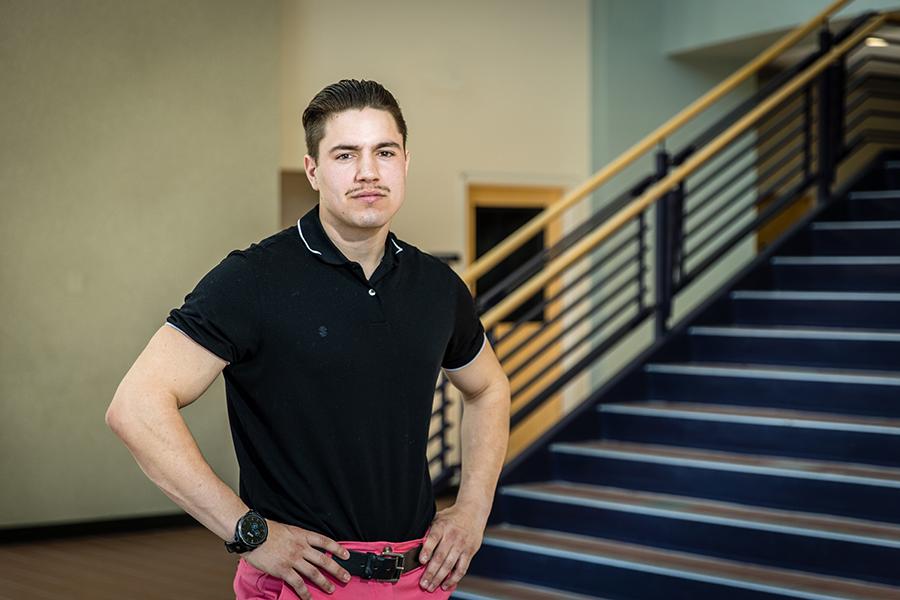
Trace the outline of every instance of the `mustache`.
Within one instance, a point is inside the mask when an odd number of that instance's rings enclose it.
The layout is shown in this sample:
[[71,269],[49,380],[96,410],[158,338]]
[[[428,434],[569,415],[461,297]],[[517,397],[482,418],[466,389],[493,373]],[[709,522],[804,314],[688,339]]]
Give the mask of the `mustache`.
[[351,196],[355,194],[359,194],[361,192],[365,192],[378,191],[386,193],[390,193],[390,188],[386,186],[382,185],[377,185],[373,186],[365,186],[352,189],[345,193],[347,196]]

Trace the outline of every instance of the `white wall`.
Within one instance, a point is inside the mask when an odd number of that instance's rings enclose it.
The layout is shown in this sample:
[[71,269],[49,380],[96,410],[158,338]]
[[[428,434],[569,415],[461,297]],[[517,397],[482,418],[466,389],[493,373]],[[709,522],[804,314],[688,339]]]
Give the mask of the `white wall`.
[[[669,57],[663,43],[667,30],[678,26],[679,20],[667,20],[659,18],[668,5],[681,3],[659,0],[595,0],[592,13],[594,27],[592,81],[593,111],[593,164],[595,169],[605,165],[713,87],[743,64],[739,61],[720,59],[713,55],[693,61],[677,60]],[[707,115],[690,124],[666,145],[669,150],[685,141],[726,111],[718,106]],[[753,92],[755,84],[751,81],[740,88],[724,104],[725,108],[733,106]],[[641,163],[640,173],[653,169],[652,156]]]
[[[719,57],[712,53],[688,60],[670,58],[664,44],[670,30],[680,28],[683,19],[692,18],[690,13],[680,11],[684,3],[663,0],[595,0],[592,5],[593,62],[592,67],[592,156],[594,169],[600,169],[715,86],[741,66],[742,62]],[[755,80],[742,85],[723,101],[686,126],[664,144],[669,152],[678,151],[697,134],[755,91]],[[654,149],[595,193],[595,204],[601,205],[645,176],[654,172]],[[650,341],[650,330],[641,330],[634,338],[596,365],[593,371],[594,386],[603,381]],[[723,279],[753,255],[753,239],[741,246],[727,264],[703,285],[703,289],[676,305],[676,313],[681,314],[705,292],[718,286]],[[653,276],[647,278],[648,289],[653,293]],[[654,222],[652,208],[647,222],[651,229]],[[648,265],[653,269],[653,252],[648,253]]]
[[[678,0],[659,3],[660,11],[660,20],[666,24],[662,33],[661,46],[664,53],[677,54],[695,51],[704,47],[769,33],[782,32],[806,22],[831,4],[831,0]],[[897,10],[900,6],[898,0],[856,0],[851,2],[838,13],[835,18],[842,19],[855,16],[867,11]]]
[[541,0],[463,0],[451,3],[347,0],[343,2],[284,0],[282,83],[282,168],[300,169],[305,151],[300,115],[312,96],[326,85],[343,78],[378,79],[397,97],[409,127],[410,171],[406,203],[393,224],[398,235],[425,250],[464,253],[465,237],[463,180],[466,176],[501,183],[548,183],[577,184],[587,176],[590,158],[589,105],[589,24],[587,0],[552,2]]

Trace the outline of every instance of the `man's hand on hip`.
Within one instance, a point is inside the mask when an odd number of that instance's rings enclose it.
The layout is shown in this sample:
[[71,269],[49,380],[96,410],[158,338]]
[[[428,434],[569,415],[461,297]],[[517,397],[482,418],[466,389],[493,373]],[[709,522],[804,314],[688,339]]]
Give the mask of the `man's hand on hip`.
[[351,575],[331,558],[325,555],[324,550],[342,558],[349,558],[348,551],[331,539],[322,535],[293,526],[267,520],[268,528],[268,536],[265,542],[254,550],[243,555],[244,559],[255,567],[288,583],[302,600],[311,600],[312,596],[300,575],[304,576],[330,595],[334,590],[334,585],[323,575],[322,570],[326,571],[338,580],[348,582]]
[[469,510],[457,504],[438,512],[432,524],[420,554],[420,562],[428,563],[419,585],[430,592],[436,589],[440,584],[443,590],[448,590],[458,583],[465,574],[472,558],[481,546],[486,519],[473,510]]

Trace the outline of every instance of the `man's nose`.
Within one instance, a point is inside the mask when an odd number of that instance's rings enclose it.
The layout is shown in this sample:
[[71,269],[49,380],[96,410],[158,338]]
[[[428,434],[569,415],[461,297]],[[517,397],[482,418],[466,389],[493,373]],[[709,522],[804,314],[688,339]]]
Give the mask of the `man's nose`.
[[357,179],[366,181],[370,181],[379,179],[378,171],[376,162],[372,156],[367,155],[363,155],[358,164]]

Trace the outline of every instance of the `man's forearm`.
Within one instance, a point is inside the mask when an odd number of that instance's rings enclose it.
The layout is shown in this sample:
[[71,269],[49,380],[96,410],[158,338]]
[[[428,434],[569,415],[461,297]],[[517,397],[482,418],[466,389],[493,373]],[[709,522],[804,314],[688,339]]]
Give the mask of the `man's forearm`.
[[460,486],[455,505],[438,512],[420,551],[420,562],[427,565],[419,583],[422,588],[432,592],[439,584],[447,591],[463,577],[473,556],[479,549],[490,512],[497,483],[504,460],[508,441],[510,401],[509,382],[492,352],[489,348],[469,368],[450,376],[453,383],[463,394],[465,404],[461,426],[462,469]]
[[508,382],[503,378],[487,388],[477,396],[466,398],[461,425],[462,431],[461,439],[462,469],[460,485],[456,505],[472,508],[486,523],[492,504],[497,482],[506,454],[509,432],[510,399]]
[[179,506],[222,539],[229,540],[233,539],[235,523],[248,509],[241,499],[213,471],[203,457],[178,408],[175,399],[160,393],[124,392],[113,401],[107,414],[107,423],[125,443],[146,475]]

